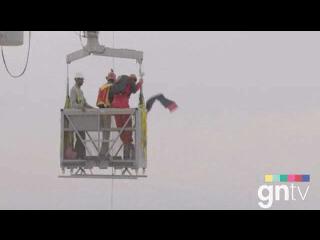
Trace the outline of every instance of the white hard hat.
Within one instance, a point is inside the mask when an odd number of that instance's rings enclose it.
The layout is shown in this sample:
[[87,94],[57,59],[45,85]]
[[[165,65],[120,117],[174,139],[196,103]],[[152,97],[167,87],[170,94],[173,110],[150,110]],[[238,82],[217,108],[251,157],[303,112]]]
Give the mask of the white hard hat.
[[78,72],[77,72],[75,76],[75,79],[80,79],[78,78],[84,79],[84,77],[82,73]]

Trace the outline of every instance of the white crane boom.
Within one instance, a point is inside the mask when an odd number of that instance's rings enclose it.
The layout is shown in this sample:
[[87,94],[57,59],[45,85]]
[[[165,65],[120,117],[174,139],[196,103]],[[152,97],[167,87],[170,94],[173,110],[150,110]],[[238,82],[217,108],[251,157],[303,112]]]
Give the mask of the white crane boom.
[[109,48],[99,44],[99,31],[87,31],[85,32],[85,36],[87,39],[87,44],[82,48],[84,49],[79,50],[67,55],[67,64],[70,64],[75,61],[86,57],[92,54],[93,55],[111,57],[118,58],[131,59],[135,60],[140,64],[142,64],[143,58],[143,52],[141,51],[132,50],[128,49],[119,49]]

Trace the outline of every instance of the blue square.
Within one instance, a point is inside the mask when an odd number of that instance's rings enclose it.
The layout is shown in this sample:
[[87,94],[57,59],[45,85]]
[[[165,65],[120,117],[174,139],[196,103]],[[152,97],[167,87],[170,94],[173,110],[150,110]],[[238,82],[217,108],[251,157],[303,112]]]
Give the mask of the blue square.
[[310,175],[302,175],[302,182],[310,182]]

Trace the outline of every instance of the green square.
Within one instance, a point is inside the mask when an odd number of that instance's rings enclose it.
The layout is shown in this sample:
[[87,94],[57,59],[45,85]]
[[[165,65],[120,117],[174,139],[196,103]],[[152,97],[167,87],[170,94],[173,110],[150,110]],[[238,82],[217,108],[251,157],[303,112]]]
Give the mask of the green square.
[[280,175],[273,175],[273,182],[280,182]]
[[280,175],[280,182],[287,182],[288,180],[288,175]]

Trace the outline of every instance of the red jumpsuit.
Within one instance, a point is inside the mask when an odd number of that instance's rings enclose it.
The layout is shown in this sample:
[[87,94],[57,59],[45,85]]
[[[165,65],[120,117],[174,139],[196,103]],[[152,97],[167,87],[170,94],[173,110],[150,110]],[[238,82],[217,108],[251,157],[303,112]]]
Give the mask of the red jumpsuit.
[[[139,83],[135,85],[136,87],[136,91],[134,91],[129,83],[127,84],[126,85],[125,90],[120,93],[114,95],[113,98],[112,104],[112,108],[129,108],[129,100],[132,93],[134,93],[140,89],[142,85],[140,81]],[[116,115],[115,118],[117,128],[122,128],[125,124],[130,116],[131,115]],[[120,136],[121,139],[124,144],[129,144],[133,142],[132,133],[132,131],[123,131],[121,135]],[[132,125],[132,121],[131,118],[126,127],[131,129]]]

